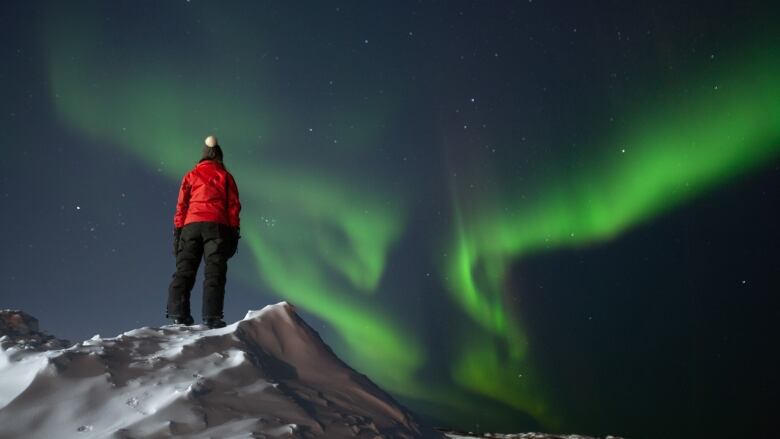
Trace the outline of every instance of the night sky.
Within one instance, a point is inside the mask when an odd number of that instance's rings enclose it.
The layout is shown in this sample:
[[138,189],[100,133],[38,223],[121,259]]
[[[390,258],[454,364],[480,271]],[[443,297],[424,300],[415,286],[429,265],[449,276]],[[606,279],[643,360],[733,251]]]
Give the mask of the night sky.
[[[240,191],[242,241],[229,265],[225,312],[229,323],[269,303],[288,299],[341,357],[433,424],[475,431],[547,431],[646,438],[703,437],[770,437],[780,390],[780,299],[780,9],[769,2],[555,2],[542,0],[451,2],[245,2],[184,1],[4,2],[0,6],[1,101],[0,209],[0,308],[20,308],[37,317],[47,332],[77,341],[98,334],[109,337],[139,326],[163,326],[168,285],[175,267],[171,249],[174,207],[182,176],[197,163],[205,136],[217,134]],[[196,321],[200,312],[201,270],[192,298]]]

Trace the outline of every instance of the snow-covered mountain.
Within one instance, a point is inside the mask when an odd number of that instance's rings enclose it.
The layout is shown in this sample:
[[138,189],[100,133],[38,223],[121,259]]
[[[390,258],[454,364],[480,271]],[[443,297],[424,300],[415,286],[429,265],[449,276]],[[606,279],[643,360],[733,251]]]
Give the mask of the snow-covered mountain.
[[40,332],[34,319],[21,312],[6,311],[0,314],[0,438],[153,438],[172,437],[213,438],[445,438],[442,434],[419,424],[411,413],[363,375],[355,371],[337,357],[316,332],[299,317],[289,303],[281,302],[247,314],[245,318],[224,328],[210,330],[203,326],[168,326],[136,329],[112,338],[96,337],[73,345]]

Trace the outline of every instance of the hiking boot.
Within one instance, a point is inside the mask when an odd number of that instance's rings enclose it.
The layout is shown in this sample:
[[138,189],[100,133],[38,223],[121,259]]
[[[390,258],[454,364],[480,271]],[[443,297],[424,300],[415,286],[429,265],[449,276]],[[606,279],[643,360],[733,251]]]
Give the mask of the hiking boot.
[[174,324],[179,324],[189,326],[194,324],[194,320],[191,316],[187,316],[185,317],[177,317],[173,319]]
[[222,319],[218,318],[209,318],[204,321],[204,323],[208,328],[213,329],[218,328],[222,328],[226,326],[226,324]]

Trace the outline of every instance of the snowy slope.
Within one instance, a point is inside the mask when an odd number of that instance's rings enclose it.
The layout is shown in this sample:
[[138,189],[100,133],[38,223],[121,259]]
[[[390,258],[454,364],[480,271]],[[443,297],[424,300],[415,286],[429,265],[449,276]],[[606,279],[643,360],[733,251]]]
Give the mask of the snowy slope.
[[9,329],[0,326],[0,383],[0,438],[159,438],[171,436],[201,438],[304,438],[313,437],[334,438],[443,438],[440,433],[421,427],[409,412],[369,380],[338,359],[317,333],[302,320],[288,303],[283,302],[247,313],[246,318],[224,328],[211,330],[201,326],[185,327],[176,325],[132,330],[113,338],[93,338],[65,348],[66,342],[38,333],[36,328]]

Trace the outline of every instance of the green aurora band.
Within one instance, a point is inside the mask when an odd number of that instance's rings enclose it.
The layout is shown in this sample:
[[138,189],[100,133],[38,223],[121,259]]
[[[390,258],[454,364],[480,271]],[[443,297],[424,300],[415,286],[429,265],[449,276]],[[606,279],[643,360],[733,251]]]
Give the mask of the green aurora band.
[[[253,258],[252,272],[236,272],[249,280],[258,277],[276,293],[327,321],[342,339],[348,361],[394,393],[465,410],[472,409],[464,401],[473,392],[529,414],[547,426],[560,425],[561,418],[544,387],[545,377],[534,369],[522,320],[505,301],[506,274],[512,263],[531,253],[607,241],[775,157],[780,133],[780,64],[758,56],[728,79],[718,81],[718,90],[704,90],[682,101],[648,106],[652,111],[637,111],[631,130],[614,134],[611,144],[625,145],[626,151],[595,157],[577,171],[564,174],[552,173],[527,200],[507,193],[505,203],[485,203],[477,209],[462,209],[457,185],[450,183],[455,223],[442,258],[436,257],[444,287],[475,325],[462,330],[450,377],[461,387],[453,390],[422,382],[417,374],[427,362],[426,351],[412,329],[379,307],[376,294],[386,267],[388,253],[404,232],[406,216],[404,195],[377,180],[361,185],[335,171],[287,164],[254,156],[252,152],[232,151],[229,166],[239,181],[244,206],[242,232]],[[191,147],[208,126],[228,145],[257,144],[257,139],[284,132],[286,117],[268,108],[283,108],[260,87],[249,83],[238,93],[226,93],[224,87],[203,88],[210,83],[208,71],[182,78],[177,69],[145,57],[142,52],[123,54],[133,60],[134,69],[111,60],[111,48],[100,44],[95,32],[64,29],[59,14],[53,14],[46,39],[53,106],[63,122],[90,138],[118,148],[175,180],[193,165]],[[382,136],[382,129],[375,127],[358,134],[352,144],[372,145]],[[364,115],[357,100],[348,118],[382,119],[381,115]],[[261,65],[252,74],[263,75]]]
[[486,331],[482,339],[465,346],[452,368],[452,377],[465,387],[528,412],[551,425],[556,424],[542,398],[526,388],[527,384],[518,377],[518,370],[533,372],[533,365],[525,353],[526,338],[518,315],[510,315],[504,297],[505,274],[511,264],[532,253],[567,247],[576,248],[613,239],[622,233],[672,209],[693,197],[760,166],[772,163],[780,149],[780,60],[767,61],[766,52],[759,52],[728,78],[701,82],[708,84],[692,96],[648,107],[653,110],[633,119],[632,129],[617,134],[611,144],[620,146],[608,156],[601,156],[569,173],[555,173],[540,185],[543,189],[527,200],[516,196],[504,203],[493,203],[462,211],[456,186],[451,184],[456,226],[451,245],[445,252],[451,256],[441,267],[447,289],[468,315]]
[[[260,278],[278,294],[328,322],[346,343],[348,358],[382,384],[404,395],[421,397],[423,386],[415,382],[414,374],[424,362],[422,349],[408,329],[383,313],[371,299],[383,273],[387,252],[403,230],[404,214],[400,199],[377,185],[357,186],[319,168],[310,172],[298,167],[292,169],[236,151],[229,151],[230,156],[239,157],[228,165],[240,182],[243,205],[242,233],[253,254]],[[197,143],[205,127],[212,127],[225,144],[256,144],[258,135],[272,135],[275,127],[284,126],[278,117],[263,112],[262,107],[231,96],[218,88],[203,90],[201,85],[210,83],[205,77],[194,76],[185,81],[172,71],[147,62],[132,71],[120,64],[103,64],[111,55],[90,32],[56,32],[58,25],[52,24],[50,32],[68,37],[50,37],[49,69],[53,104],[62,121],[98,142],[118,147],[177,181],[194,164],[192,145]],[[364,133],[363,139],[372,138],[380,133]],[[144,59],[139,52],[133,58]],[[239,276],[252,278],[239,271]]]

